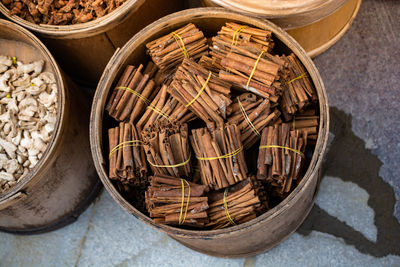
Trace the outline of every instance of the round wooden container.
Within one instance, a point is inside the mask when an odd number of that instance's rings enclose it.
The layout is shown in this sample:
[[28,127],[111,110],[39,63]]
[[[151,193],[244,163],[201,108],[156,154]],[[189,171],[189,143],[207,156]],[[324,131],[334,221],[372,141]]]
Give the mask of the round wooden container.
[[337,42],[349,28],[354,20],[361,4],[361,0],[292,0],[276,1],[272,0],[262,1],[253,1],[249,0],[245,1],[233,0],[203,0],[204,6],[221,6],[239,12],[268,19],[287,31],[292,36],[297,40],[308,53],[310,57],[314,57],[322,53]]
[[44,71],[52,72],[56,78],[58,90],[58,108],[57,121],[53,136],[42,157],[30,173],[14,187],[0,195],[0,230],[17,233],[34,233],[47,231],[60,227],[77,219],[79,215],[90,204],[101,188],[101,184],[98,179],[91,159],[88,136],[89,106],[89,98],[83,95],[69,83],[67,84],[55,61],[45,46],[32,34],[23,28],[13,23],[0,19],[0,54],[12,56],[23,62],[29,62],[42,59],[46,62]]
[[5,17],[37,34],[54,56],[64,71],[75,80],[82,84],[93,86],[97,83],[106,65],[113,54],[116,48],[120,47],[136,33],[145,26],[159,18],[183,8],[183,1],[175,0],[166,1],[162,0],[127,0],[124,4],[109,14],[95,20],[85,23],[61,26],[53,25],[38,25],[24,20],[17,16],[10,16],[7,8],[0,1],[0,11]]
[[[268,21],[259,19],[236,13],[220,8],[198,8],[175,13],[165,17],[153,23],[138,33],[122,48],[111,59],[100,81],[94,97],[91,114],[90,135],[92,153],[97,171],[105,187],[119,204],[129,212],[147,224],[156,228],[166,233],[183,244],[195,250],[215,256],[224,257],[242,257],[257,254],[275,246],[296,230],[306,217],[313,205],[314,198],[317,191],[321,165],[328,137],[329,119],[327,98],[325,89],[318,71],[312,61],[298,43],[284,31]],[[157,225],[151,219],[140,212],[123,198],[108,178],[107,158],[107,148],[103,147],[103,139],[106,144],[107,130],[103,125],[105,116],[104,109],[108,97],[115,85],[114,81],[120,76],[125,67],[129,64],[137,65],[148,61],[145,51],[145,44],[191,22],[204,32],[206,36],[213,36],[228,21],[232,21],[253,26],[272,31],[276,40],[276,46],[286,53],[293,51],[305,66],[315,85],[319,98],[320,126],[316,148],[309,167],[302,181],[287,198],[274,208],[249,222],[219,230],[187,230],[165,225]]]

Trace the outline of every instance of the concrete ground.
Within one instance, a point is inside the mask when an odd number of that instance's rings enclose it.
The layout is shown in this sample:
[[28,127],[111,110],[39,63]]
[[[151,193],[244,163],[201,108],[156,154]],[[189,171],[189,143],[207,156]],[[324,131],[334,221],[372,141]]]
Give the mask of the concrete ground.
[[306,220],[297,232],[280,245],[266,253],[253,257],[238,259],[220,259],[200,254],[181,245],[167,236],[145,225],[126,212],[115,203],[107,192],[103,192],[95,202],[81,216],[78,221],[62,229],[46,234],[31,236],[22,236],[0,233],[0,266],[146,266],[150,265],[171,266],[400,266],[400,137],[400,115],[398,102],[400,98],[400,0],[364,0],[358,16],[353,25],[340,42],[314,60],[324,80],[328,94],[331,114],[331,140],[324,167],[325,173],[315,206]]

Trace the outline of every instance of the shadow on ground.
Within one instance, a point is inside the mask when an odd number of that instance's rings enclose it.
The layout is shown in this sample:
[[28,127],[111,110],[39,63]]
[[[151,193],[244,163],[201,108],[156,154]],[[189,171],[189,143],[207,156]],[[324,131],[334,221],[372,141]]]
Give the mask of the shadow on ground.
[[369,195],[368,205],[375,211],[375,224],[378,231],[376,244],[369,240],[360,233],[345,223],[340,221],[335,217],[330,215],[319,207],[315,205],[310,214],[297,232],[303,235],[307,235],[313,230],[330,234],[343,239],[347,244],[355,246],[360,252],[369,254],[377,257],[381,257],[391,254],[400,255],[400,225],[394,215],[395,198],[393,188],[379,176],[379,170],[382,164],[378,157],[372,154],[370,150],[365,148],[365,142],[354,134],[352,130],[352,117],[340,110],[334,107],[330,108],[331,122],[331,130],[335,137],[326,156],[326,160],[324,166],[324,174],[331,176],[338,177],[345,181],[351,181],[367,191]]

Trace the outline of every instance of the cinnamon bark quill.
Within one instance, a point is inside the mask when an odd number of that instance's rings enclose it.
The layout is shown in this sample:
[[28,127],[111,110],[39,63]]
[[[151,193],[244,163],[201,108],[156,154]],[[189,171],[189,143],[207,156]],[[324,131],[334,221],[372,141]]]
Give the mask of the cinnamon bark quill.
[[181,63],[184,58],[188,58],[197,59],[208,53],[208,49],[207,40],[204,36],[203,32],[198,29],[194,24],[190,23],[185,26],[155,40],[146,44],[148,54],[151,56],[155,64],[159,67],[161,72],[164,73],[165,79],[170,79],[175,71],[177,66]]
[[208,212],[210,221],[206,226],[216,229],[226,228],[233,225],[237,225],[251,220],[255,218],[260,214],[268,209],[268,205],[267,196],[264,189],[260,183],[252,176],[241,182],[224,190],[214,191],[209,194],[209,207]]
[[211,134],[207,128],[193,129],[191,137],[191,143],[197,158],[200,166],[202,183],[215,190],[228,187],[247,178],[247,168],[244,156],[242,143],[240,139],[240,131],[236,125],[225,125],[214,129]]
[[288,122],[291,127],[291,130],[298,130],[302,131],[307,132],[307,139],[308,144],[315,144],[316,140],[317,140],[318,134],[319,117],[316,113],[316,111],[314,107],[313,109],[309,109],[304,111],[301,113],[297,113],[293,116],[293,120],[290,122]]
[[208,189],[205,185],[199,185],[186,180],[164,175],[156,175],[149,177],[150,185],[145,194],[146,206],[151,218],[153,218],[155,223],[169,224],[174,225],[186,225],[198,227],[203,227],[208,221],[207,208],[208,210],[208,198],[205,194]]
[[143,148],[136,129],[131,123],[120,123],[118,127],[108,129],[109,141],[109,178],[120,182],[126,185],[137,185],[145,182],[145,178],[147,173],[147,167]]
[[285,123],[267,127],[262,131],[258,161],[257,179],[264,180],[270,187],[271,192],[276,196],[283,198],[292,190],[294,183],[298,181],[304,161],[304,153],[307,142],[307,132],[296,130],[290,132],[290,124]]
[[191,156],[189,148],[188,132],[188,128],[187,124],[182,124],[178,122],[157,121],[142,131],[143,145],[147,159],[155,175],[168,175],[176,177],[189,177],[191,171],[190,162]]
[[183,105],[208,124],[212,122],[222,126],[228,113],[227,108],[231,103],[230,96],[230,84],[220,79],[214,74],[195,62],[191,59],[184,59],[181,65],[179,66],[169,89],[170,94],[178,100]]
[[262,129],[268,125],[276,120],[280,115],[280,110],[274,110],[272,111],[270,103],[268,100],[251,93],[244,93],[236,98],[234,102],[231,106],[231,114],[227,119],[230,124],[237,124],[241,134],[241,140],[245,149],[249,148],[257,142],[260,138]]

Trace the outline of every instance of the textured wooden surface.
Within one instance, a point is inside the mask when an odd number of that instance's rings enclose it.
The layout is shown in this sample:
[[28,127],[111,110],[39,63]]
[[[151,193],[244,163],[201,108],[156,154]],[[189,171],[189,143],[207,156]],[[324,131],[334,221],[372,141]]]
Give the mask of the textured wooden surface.
[[[297,43],[293,42],[291,38],[285,32],[268,22],[231,12],[221,8],[205,8],[188,10],[170,15],[150,25],[131,39],[125,46],[114,55],[107,66],[106,71],[99,83],[92,107],[90,132],[92,152],[96,168],[103,183],[112,196],[121,206],[147,224],[157,228],[192,248],[208,254],[223,257],[241,257],[255,254],[271,248],[279,243],[297,228],[302,222],[312,206],[314,193],[317,189],[318,175],[326,145],[329,125],[327,100],[325,89],[317,71],[311,60]],[[168,33],[175,29],[192,22],[205,32],[205,35],[212,36],[226,23],[228,17],[230,21],[251,25],[273,31],[276,38],[280,40],[287,51],[293,51],[305,65],[316,87],[320,102],[320,131],[315,152],[306,175],[290,196],[277,206],[261,216],[247,223],[221,230],[201,231],[185,230],[165,225],[155,225],[151,219],[139,212],[119,194],[108,178],[106,167],[106,154],[102,146],[105,129],[103,129],[103,120],[104,106],[114,81],[120,74],[127,64],[138,64],[146,61],[144,45],[148,42]]]

